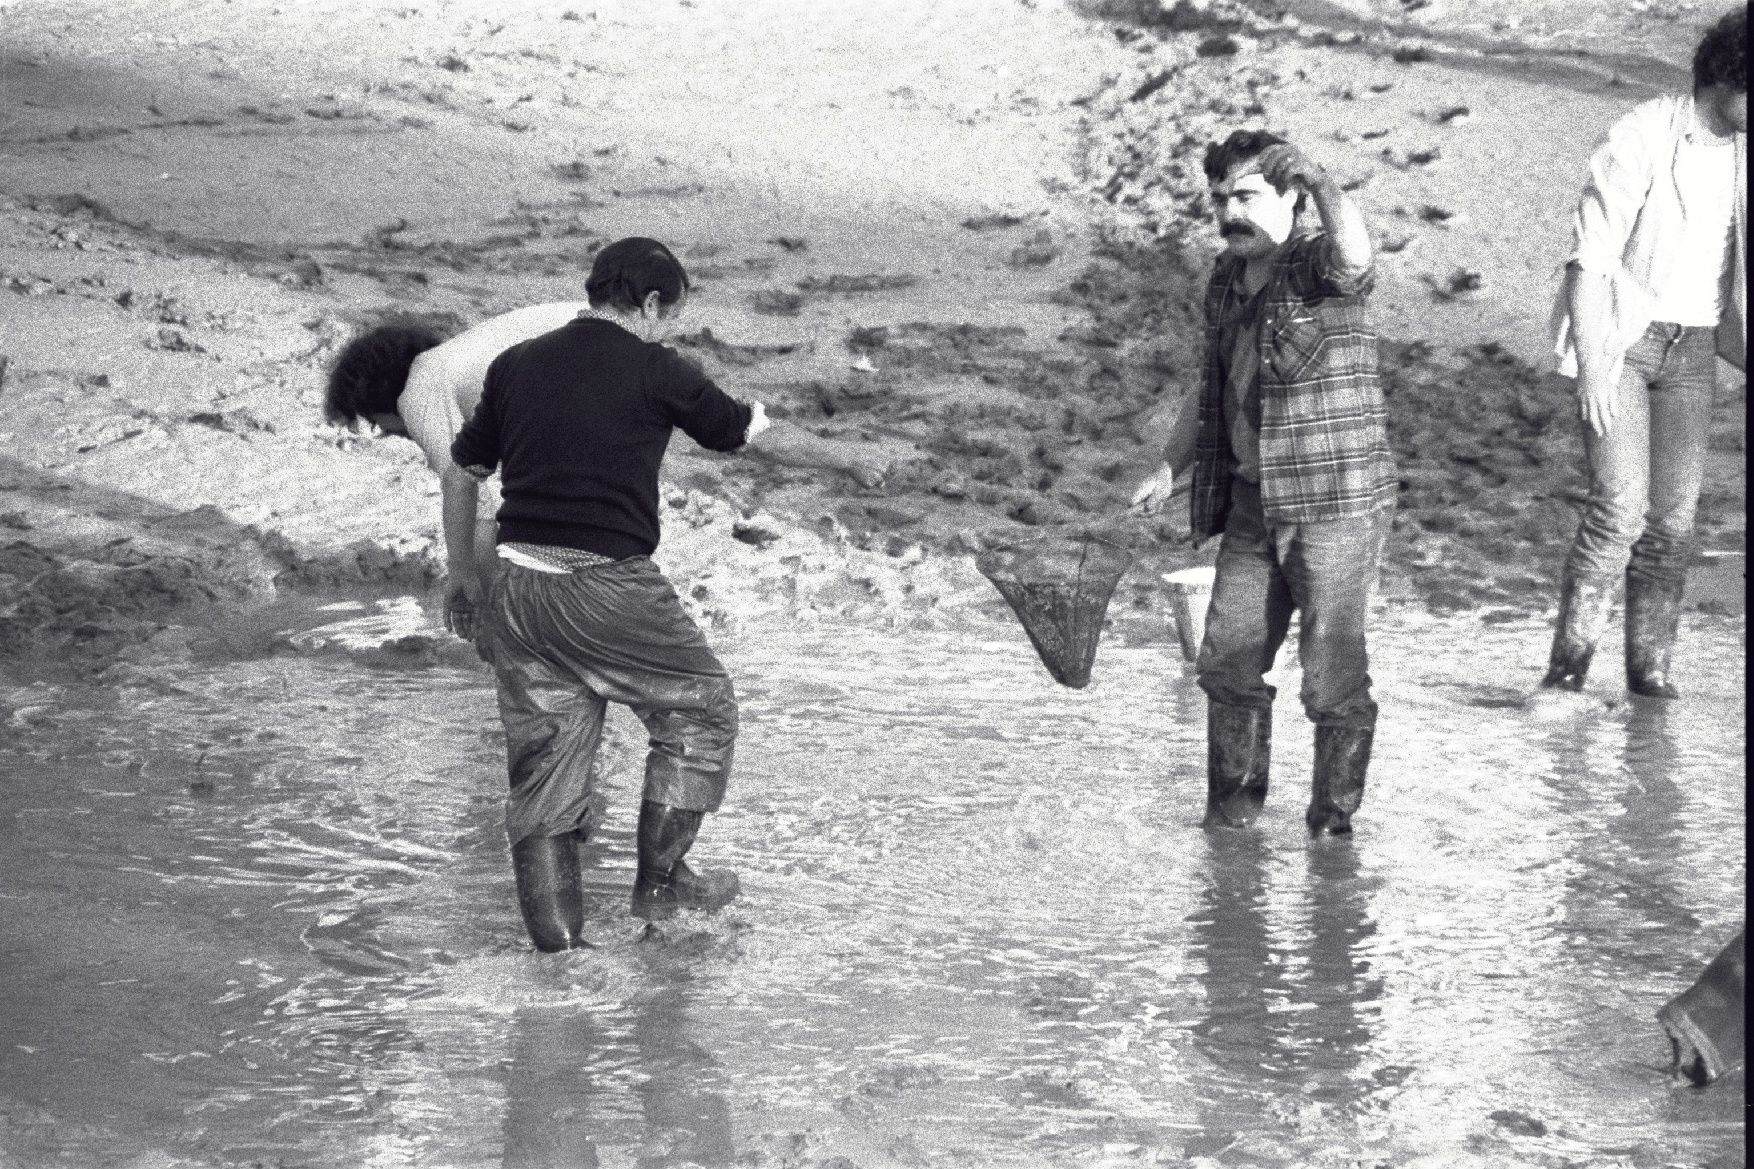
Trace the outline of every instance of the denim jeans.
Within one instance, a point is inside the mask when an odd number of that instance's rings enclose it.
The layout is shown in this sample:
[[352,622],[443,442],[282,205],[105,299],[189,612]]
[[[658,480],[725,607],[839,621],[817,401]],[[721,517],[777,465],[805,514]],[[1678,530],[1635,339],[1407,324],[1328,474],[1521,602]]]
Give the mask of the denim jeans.
[[1374,725],[1377,707],[1370,693],[1366,641],[1367,610],[1388,521],[1386,512],[1318,522],[1271,524],[1264,519],[1259,486],[1238,478],[1232,480],[1230,509],[1216,562],[1216,576],[1196,667],[1198,683],[1212,700],[1234,707],[1270,708],[1277,690],[1264,681],[1287,634],[1292,611],[1300,613],[1299,655],[1303,670],[1301,698],[1309,719],[1319,724],[1363,729]]
[[649,738],[643,799],[685,809],[716,812],[726,791],[738,725],[738,710],[732,681],[662,573],[648,557],[637,557],[557,575],[507,563],[495,580],[484,633],[497,678],[500,713],[507,737],[510,790],[506,806],[507,834],[513,844],[530,835],[557,835],[586,826],[590,812],[593,764],[610,700],[629,706],[645,725]]
[[1618,391],[1617,412],[1605,434],[1599,436],[1585,426],[1584,441],[1590,482],[1588,498],[1565,567],[1567,577],[1615,583],[1623,571],[1672,584],[1683,579],[1704,467],[1708,426],[1715,384],[1715,329],[1657,322],[1628,350]]

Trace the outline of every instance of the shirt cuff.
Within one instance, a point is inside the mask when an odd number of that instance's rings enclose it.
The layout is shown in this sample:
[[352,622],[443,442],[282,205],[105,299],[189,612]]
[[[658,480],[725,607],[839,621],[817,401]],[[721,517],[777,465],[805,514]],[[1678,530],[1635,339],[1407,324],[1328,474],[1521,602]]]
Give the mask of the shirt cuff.
[[763,404],[758,401],[747,403],[751,411],[751,418],[744,431],[743,442],[746,444],[752,441],[771,425],[771,421],[767,415]]

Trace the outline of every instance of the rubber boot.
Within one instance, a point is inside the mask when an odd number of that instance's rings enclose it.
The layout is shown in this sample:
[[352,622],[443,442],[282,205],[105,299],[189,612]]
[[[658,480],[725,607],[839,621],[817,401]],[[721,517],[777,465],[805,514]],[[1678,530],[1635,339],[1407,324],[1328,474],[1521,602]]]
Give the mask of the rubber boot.
[[1361,804],[1374,734],[1374,727],[1356,728],[1340,726],[1316,725],[1312,799],[1306,813],[1306,822],[1312,836],[1349,834],[1352,830],[1351,817]]
[[1625,650],[1627,682],[1630,691],[1641,696],[1669,699],[1679,697],[1679,692],[1669,679],[1672,649],[1677,632],[1683,580],[1658,580],[1628,572],[1626,579]]
[[512,857],[520,910],[529,935],[538,950],[550,953],[582,946],[583,899],[578,858],[579,835],[576,831],[558,835],[526,837],[512,846]]
[[1676,1079],[1702,1087],[1742,1065],[1745,1059],[1744,1001],[1745,983],[1745,926],[1706,968],[1694,985],[1664,1006],[1657,1016],[1672,1044],[1672,1073]]
[[638,871],[632,897],[632,914],[650,920],[663,920],[681,909],[717,910],[733,899],[741,889],[737,874],[727,871],[694,871],[682,860],[694,841],[706,813],[643,800],[638,827]]
[[1203,827],[1246,827],[1256,819],[1265,801],[1269,780],[1271,708],[1235,707],[1209,700],[1207,709],[1208,797]]
[[1542,687],[1577,691],[1582,689],[1597,643],[1606,625],[1613,601],[1613,588],[1610,582],[1567,576],[1562,579],[1559,614],[1550,656],[1549,670],[1541,683]]

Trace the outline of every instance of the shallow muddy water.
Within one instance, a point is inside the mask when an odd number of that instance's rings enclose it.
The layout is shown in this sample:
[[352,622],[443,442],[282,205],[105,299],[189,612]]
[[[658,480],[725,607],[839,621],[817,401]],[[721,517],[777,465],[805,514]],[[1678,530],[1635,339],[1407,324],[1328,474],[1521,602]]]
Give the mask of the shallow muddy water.
[[1212,838],[1201,830],[1204,702],[1173,645],[1103,645],[1088,691],[1055,687],[1014,626],[963,634],[802,629],[720,643],[743,697],[744,727],[730,801],[703,833],[696,860],[738,868],[745,894],[724,913],[646,929],[627,914],[639,738],[606,753],[608,820],[591,856],[592,950],[546,957],[529,950],[516,914],[500,819],[503,771],[489,675],[457,654],[437,664],[346,649],[425,626],[412,602],[309,614],[296,648],[262,658],[160,665],[153,681],[89,692],[41,686],[17,695],[0,773],[0,1165],[539,1166],[1061,1164],[1379,1165],[1439,1152],[1500,1166],[1741,1163],[1741,1076],[1702,1092],[1669,1087],[1655,1014],[1744,918],[1743,652],[1739,622],[1690,618],[1682,642],[1684,700],[1666,707],[1626,701],[1609,652],[1590,696],[1532,716],[1516,703],[1543,663],[1547,626],[1384,614],[1373,648],[1382,719],[1370,789],[1354,841],[1310,845],[1302,827],[1311,747],[1292,668],[1281,667],[1274,790],[1258,830]]

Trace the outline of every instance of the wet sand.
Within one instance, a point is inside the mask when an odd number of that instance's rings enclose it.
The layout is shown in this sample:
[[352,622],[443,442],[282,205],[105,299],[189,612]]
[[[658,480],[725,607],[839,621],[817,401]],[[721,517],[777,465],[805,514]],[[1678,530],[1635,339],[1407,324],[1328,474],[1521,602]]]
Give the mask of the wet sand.
[[[634,230],[670,239],[702,285],[676,342],[726,383],[821,433],[876,445],[907,462],[884,488],[676,449],[665,471],[699,526],[670,525],[666,551],[680,575],[701,578],[701,610],[726,622],[763,611],[930,621],[992,603],[967,554],[1018,535],[1110,526],[1145,557],[1114,610],[1123,637],[1162,610],[1158,573],[1190,562],[1175,522],[1112,524],[1196,373],[1195,293],[1213,249],[1198,195],[1197,150],[1218,131],[1254,118],[1288,130],[1351,187],[1378,233],[1393,435],[1405,485],[1384,578],[1385,594],[1453,611],[1538,611],[1547,606],[1583,481],[1566,383],[1546,373],[1544,327],[1587,150],[1619,109],[1681,78],[1699,16],[1655,4],[1611,20],[1576,2],[1529,9],[1310,3],[1272,20],[1235,5],[1029,4],[991,0],[952,15],[898,1],[890,18],[803,14],[786,5],[658,4],[632,14],[526,3],[489,18],[465,4],[273,7],[187,0],[140,13],[75,2],[8,9],[0,228],[8,412],[0,516],[10,532],[0,642],[11,652],[102,660],[191,600],[247,601],[279,586],[430,584],[441,564],[432,484],[411,448],[329,431],[317,411],[325,364],[356,329],[385,311],[414,312],[455,327],[533,301],[573,298],[594,246]],[[1725,377],[1701,508],[1702,604],[1723,610],[1741,602],[1743,385]],[[750,558],[732,529],[754,516],[791,541]]]

